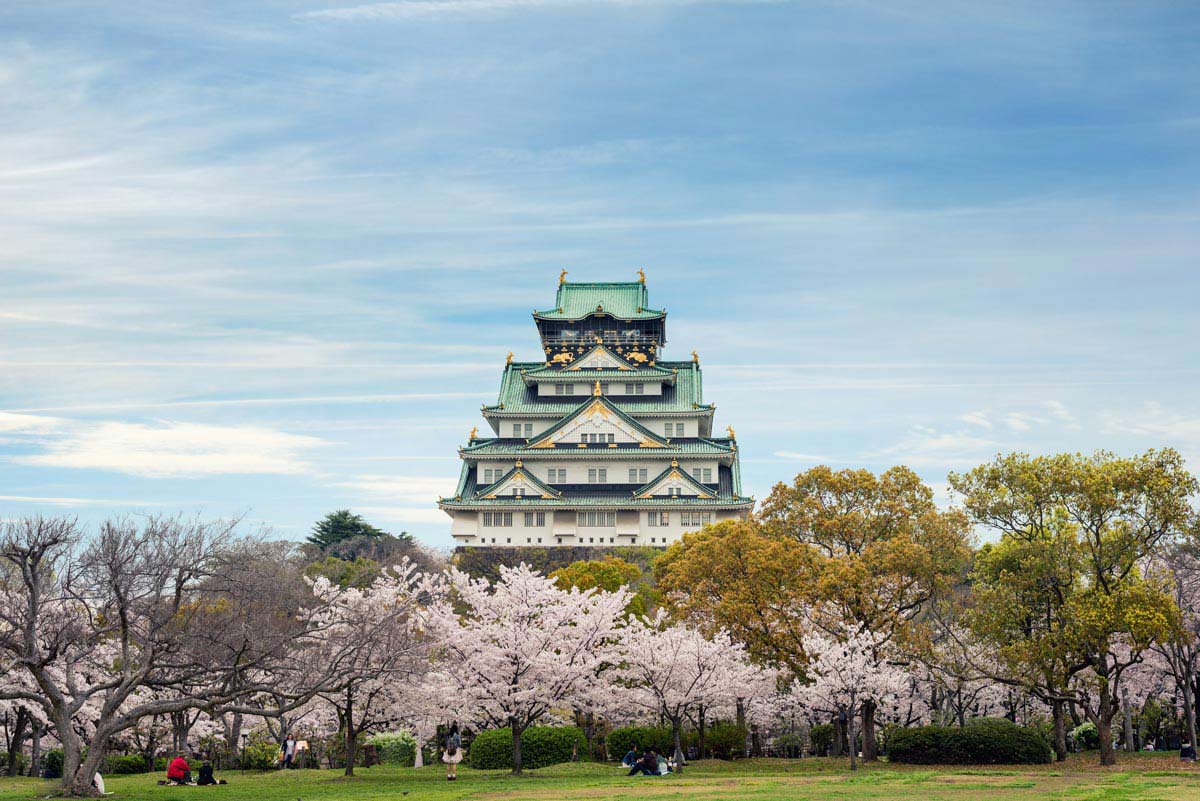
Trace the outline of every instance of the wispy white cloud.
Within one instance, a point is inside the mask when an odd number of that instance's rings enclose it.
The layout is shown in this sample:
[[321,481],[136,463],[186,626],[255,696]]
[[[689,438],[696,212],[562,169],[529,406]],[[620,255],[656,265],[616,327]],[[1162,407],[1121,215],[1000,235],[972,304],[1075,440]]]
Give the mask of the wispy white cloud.
[[862,454],[862,459],[876,463],[889,462],[921,469],[942,470],[965,467],[981,463],[995,454],[1000,447],[1000,442],[963,431],[947,432],[924,426],[914,426],[902,440],[894,445]]
[[775,451],[773,455],[777,458],[792,461],[816,463],[827,463],[837,461],[823,455],[802,453],[794,451],[784,450]]
[[985,411],[980,410],[966,413],[958,417],[958,420],[988,429],[992,429],[992,424]]
[[457,477],[443,471],[437,471],[444,474],[432,476],[403,476],[374,474],[358,475],[349,480],[333,482],[329,486],[351,492],[357,496],[377,499],[382,498],[414,503],[431,502],[437,497],[450,495],[454,490]]
[[315,448],[327,444],[323,439],[251,426],[221,426],[191,423],[164,423],[153,425],[117,422],[102,422],[94,425],[78,423],[70,433],[46,444],[43,452],[13,457],[14,462],[33,466],[111,471],[153,478],[246,474],[300,474],[311,470],[309,458]]

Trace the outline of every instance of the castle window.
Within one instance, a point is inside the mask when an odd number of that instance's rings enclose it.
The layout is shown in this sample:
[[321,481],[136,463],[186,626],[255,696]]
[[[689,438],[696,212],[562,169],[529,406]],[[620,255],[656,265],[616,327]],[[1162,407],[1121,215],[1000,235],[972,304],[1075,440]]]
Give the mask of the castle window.
[[654,527],[664,527],[669,525],[669,513],[665,512],[652,511],[648,513],[647,520],[649,526]]
[[[486,527],[512,527],[512,512],[483,512],[483,525]],[[495,542],[494,537],[492,542]]]
[[670,487],[666,490],[669,497],[682,497],[682,488],[678,487]]
[[629,468],[629,483],[639,483],[644,484],[647,480],[647,468]]
[[550,468],[548,471],[548,481],[552,483],[564,483],[567,481],[566,470],[565,468]]
[[588,483],[607,483],[607,468],[588,468]]
[[693,477],[696,481],[704,483],[712,483],[712,468],[693,468],[692,473]]
[[526,488],[522,487],[514,487],[512,492],[512,496],[516,498],[525,498]]
[[577,524],[582,527],[610,527],[615,525],[615,511],[590,510],[577,512]]
[[545,512],[526,512],[524,515],[524,525],[527,527],[544,527],[546,521]]
[[524,423],[524,437],[531,437],[533,433],[533,423]]
[[685,434],[685,423],[671,423],[669,422],[665,424],[665,430],[666,436],[683,437]]
[[625,383],[625,395],[644,395],[645,387],[644,383]]

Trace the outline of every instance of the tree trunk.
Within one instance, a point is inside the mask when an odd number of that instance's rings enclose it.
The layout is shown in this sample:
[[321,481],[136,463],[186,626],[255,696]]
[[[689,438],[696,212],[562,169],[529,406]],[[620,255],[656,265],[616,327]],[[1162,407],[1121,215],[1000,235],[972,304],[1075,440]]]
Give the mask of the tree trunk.
[[18,763],[25,737],[25,731],[29,723],[29,715],[27,709],[23,706],[19,706],[16,711],[13,727],[8,739],[7,775],[11,777],[16,776],[18,771]]
[[682,773],[684,761],[684,757],[681,742],[682,716],[672,719],[672,725],[674,744],[674,759],[676,764],[675,773]]
[[1196,716],[1192,696],[1191,677],[1188,675],[1182,683],[1183,700],[1184,712],[1186,724],[1185,730],[1188,738],[1188,742],[1194,746],[1196,745]]
[[1053,736],[1053,747],[1055,751],[1056,761],[1064,761],[1067,756],[1067,737],[1065,703],[1061,700],[1054,700],[1052,704]]
[[91,740],[86,757],[70,775],[66,770],[65,753],[64,748],[64,770],[63,777],[64,789],[69,791],[71,796],[94,796],[98,794],[93,784],[93,778],[107,755],[110,736],[99,732]]
[[1134,736],[1134,731],[1131,707],[1128,695],[1128,690],[1124,689],[1122,693],[1123,735],[1124,750],[1128,752],[1132,752],[1137,751]]
[[1095,722],[1099,739],[1100,763],[1104,766],[1111,766],[1116,764],[1116,760],[1112,732],[1112,722],[1116,712],[1115,705],[1106,687],[1102,687],[1100,700],[1099,713]]
[[416,743],[414,759],[414,768],[420,768],[424,767],[423,756],[423,738],[418,734],[416,737]]
[[842,755],[844,732],[843,724],[839,715],[834,717],[833,726],[833,739],[831,745],[830,756],[836,758]]
[[515,722],[510,724],[512,732],[513,750],[513,766],[512,773],[515,775],[522,775],[522,769],[521,736],[523,733],[523,727],[518,727]]
[[847,741],[850,761],[850,768],[853,772],[858,769],[857,756],[857,750],[855,740],[855,715],[852,707],[846,716]]
[[703,704],[698,704],[697,731],[698,754],[700,759],[706,758],[706,739],[705,708]]
[[44,728],[40,721],[34,719],[31,725],[31,755],[28,775],[35,778],[40,777],[41,743]]
[[755,757],[761,757],[763,754],[762,742],[760,729],[756,723],[751,723],[750,729],[751,735],[751,755]]
[[862,703],[862,727],[863,749],[863,762],[870,762],[878,759],[878,746],[876,738],[875,725],[874,721],[876,706],[874,700],[867,700]]
[[352,690],[348,689],[346,695],[346,704],[344,710],[343,722],[345,737],[346,765],[344,775],[348,777],[354,776],[354,765],[356,757],[357,738],[354,726],[354,703]]
[[746,733],[745,739],[743,743],[742,754],[743,757],[748,756],[751,750],[751,734],[746,726],[745,705],[744,699],[738,698],[736,701],[736,725]]

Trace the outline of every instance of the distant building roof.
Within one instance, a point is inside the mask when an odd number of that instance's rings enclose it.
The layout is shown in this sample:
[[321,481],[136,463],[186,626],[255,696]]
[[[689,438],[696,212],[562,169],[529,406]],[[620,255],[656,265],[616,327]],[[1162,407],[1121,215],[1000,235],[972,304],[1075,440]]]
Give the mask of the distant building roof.
[[569,282],[559,283],[555,308],[534,312],[534,318],[549,320],[578,320],[597,313],[604,313],[621,320],[649,320],[665,317],[666,311],[648,308],[648,298],[645,284],[639,281],[629,282],[577,283]]

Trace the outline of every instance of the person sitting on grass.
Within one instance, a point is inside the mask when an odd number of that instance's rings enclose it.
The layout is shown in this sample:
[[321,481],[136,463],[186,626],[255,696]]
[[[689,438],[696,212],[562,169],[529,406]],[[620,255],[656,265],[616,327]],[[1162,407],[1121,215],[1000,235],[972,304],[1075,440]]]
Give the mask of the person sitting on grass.
[[652,747],[644,753],[641,759],[634,764],[628,774],[630,776],[639,774],[646,775],[659,775],[658,760],[658,756]]
[[1180,752],[1180,759],[1183,761],[1190,761],[1195,762],[1197,759],[1197,755],[1195,747],[1189,741],[1185,740],[1181,745]]
[[218,781],[214,776],[213,767],[210,762],[206,761],[201,765],[196,783],[198,786],[223,785],[227,783],[224,779]]
[[635,742],[624,756],[621,763],[623,767],[630,768],[638,761],[638,746]]
[[167,773],[167,779],[170,784],[182,785],[191,784],[190,766],[182,753],[178,753],[168,766]]

